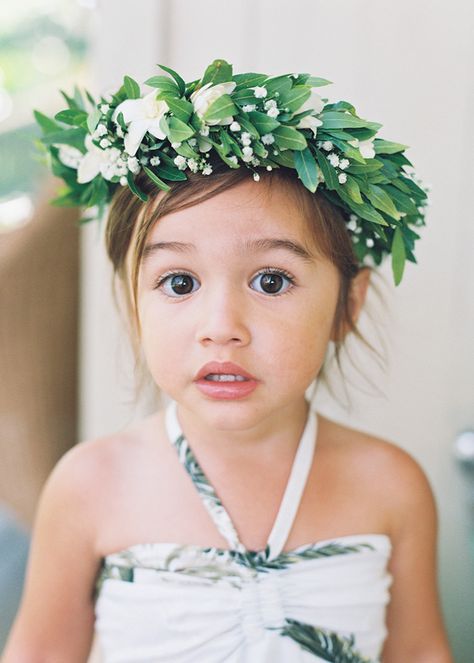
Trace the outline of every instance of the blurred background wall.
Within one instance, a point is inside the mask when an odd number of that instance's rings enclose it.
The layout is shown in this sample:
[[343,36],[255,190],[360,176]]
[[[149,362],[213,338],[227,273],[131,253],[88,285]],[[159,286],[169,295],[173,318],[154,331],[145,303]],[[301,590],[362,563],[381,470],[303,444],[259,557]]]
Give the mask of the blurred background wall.
[[[474,427],[472,404],[474,361],[472,350],[474,285],[471,249],[474,243],[470,191],[473,172],[468,146],[473,144],[472,113],[473,10],[469,0],[448,3],[432,0],[390,2],[386,0],[295,0],[290,3],[265,0],[244,0],[225,4],[216,0],[148,0],[119,4],[111,0],[71,2],[87,13],[88,65],[89,86],[95,95],[119,84],[124,72],[142,81],[154,73],[158,61],[177,70],[188,80],[199,77],[211,61],[219,56],[233,62],[235,71],[261,71],[271,74],[301,70],[335,81],[324,92],[329,98],[350,100],[362,117],[383,122],[382,136],[412,146],[408,152],[424,181],[433,187],[427,225],[417,246],[418,266],[408,264],[402,284],[394,289],[388,263],[380,269],[387,283],[385,311],[375,310],[373,301],[368,302],[378,319],[378,329],[388,345],[389,371],[384,375],[354,343],[348,348],[382,392],[382,396],[363,381],[347,359],[343,366],[351,381],[349,388],[351,407],[344,407],[324,389],[318,391],[316,407],[330,417],[391,440],[408,450],[421,462],[432,483],[440,514],[439,549],[439,574],[443,608],[457,663],[470,663],[474,646],[472,619],[474,604],[474,533],[471,475],[463,471],[453,452],[458,434]],[[110,290],[110,271],[103,253],[102,229],[97,224],[81,228],[78,438],[85,439],[121,428],[153,407],[152,392],[136,405],[133,399],[132,360],[120,321],[114,312]],[[365,336],[377,343],[373,322],[366,314],[360,323]],[[18,481],[24,481],[21,467],[17,468]]]

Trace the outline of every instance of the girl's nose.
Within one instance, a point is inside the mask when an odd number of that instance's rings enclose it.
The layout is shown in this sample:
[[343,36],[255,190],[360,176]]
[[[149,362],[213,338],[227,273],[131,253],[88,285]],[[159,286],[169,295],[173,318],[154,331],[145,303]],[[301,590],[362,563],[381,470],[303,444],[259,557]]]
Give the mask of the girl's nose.
[[201,299],[199,303],[199,320],[196,331],[197,342],[207,345],[214,343],[220,345],[230,344],[245,345],[250,341],[250,332],[246,318],[245,307],[241,297],[234,291],[223,287],[216,291],[208,293],[206,297]]

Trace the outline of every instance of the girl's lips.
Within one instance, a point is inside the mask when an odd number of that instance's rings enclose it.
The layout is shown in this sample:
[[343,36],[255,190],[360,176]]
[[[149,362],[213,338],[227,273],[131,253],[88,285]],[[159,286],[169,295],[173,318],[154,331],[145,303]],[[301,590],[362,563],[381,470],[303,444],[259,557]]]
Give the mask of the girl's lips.
[[248,380],[256,381],[256,378],[237,364],[230,362],[221,362],[213,361],[207,363],[200,369],[195,377],[195,381],[201,380],[210,374],[225,374],[238,375],[242,376]]
[[195,381],[197,388],[204,394],[214,399],[223,400],[228,400],[242,398],[249,395],[258,385],[257,381],[252,379],[241,381],[226,382],[216,381],[212,381],[202,378]]

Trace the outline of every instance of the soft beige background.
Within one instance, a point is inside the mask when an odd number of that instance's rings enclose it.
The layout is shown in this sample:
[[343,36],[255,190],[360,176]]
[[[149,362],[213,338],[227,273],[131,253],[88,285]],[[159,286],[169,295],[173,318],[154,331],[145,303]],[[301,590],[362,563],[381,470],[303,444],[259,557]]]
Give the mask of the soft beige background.
[[[149,0],[118,5],[112,0],[102,0],[92,63],[98,91],[118,84],[124,72],[143,80],[154,73],[157,61],[177,69],[188,80],[198,77],[216,56],[231,60],[236,71],[257,70],[268,74],[304,70],[336,82],[324,90],[331,99],[349,99],[362,117],[383,122],[383,136],[412,146],[408,153],[422,178],[433,187],[427,226],[417,247],[418,266],[408,265],[402,284],[394,289],[388,263],[382,270],[387,276],[387,315],[382,313],[381,330],[389,344],[390,371],[386,378],[362,357],[362,363],[385,393],[385,399],[350,388],[355,409],[349,414],[322,393],[318,405],[329,415],[394,441],[410,451],[422,463],[432,483],[440,511],[439,560],[443,608],[458,663],[470,663],[474,646],[472,622],[474,603],[473,566],[474,562],[473,523],[469,518],[470,486],[452,456],[456,434],[474,425],[472,407],[474,363],[472,353],[474,284],[471,251],[474,244],[471,202],[472,174],[472,112],[473,12],[470,0],[446,3],[435,0],[363,0],[223,1]],[[112,308],[98,228],[89,227],[83,235],[83,276],[81,437],[89,437],[121,427],[148,409],[146,402],[133,409],[128,348]],[[362,325],[369,336],[372,329],[367,318]]]

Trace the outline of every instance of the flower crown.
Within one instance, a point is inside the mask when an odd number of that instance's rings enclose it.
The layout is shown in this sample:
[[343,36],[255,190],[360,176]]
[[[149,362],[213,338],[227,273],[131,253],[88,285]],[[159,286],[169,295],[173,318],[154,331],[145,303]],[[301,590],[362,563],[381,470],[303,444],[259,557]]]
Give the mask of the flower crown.
[[62,92],[69,108],[56,113],[54,120],[35,110],[35,117],[43,132],[41,142],[54,174],[64,180],[66,187],[52,203],[61,206],[96,207],[99,218],[118,187],[126,186],[144,202],[148,198],[134,180],[142,170],[159,189],[170,190],[169,182],[187,180],[186,171],[199,172],[204,176],[212,175],[212,158],[218,158],[232,169],[244,166],[251,170],[256,181],[260,179],[259,171],[283,167],[294,170],[305,187],[313,193],[318,190],[328,199],[347,213],[347,226],[359,264],[380,264],[385,255],[392,254],[392,268],[395,285],[401,282],[406,260],[417,263],[412,250],[419,236],[412,227],[423,226],[428,189],[415,177],[412,165],[403,152],[408,146],[374,137],[382,125],[359,118],[354,107],[346,101],[330,103],[312,90],[331,82],[308,74],[288,74],[271,77],[256,73],[233,74],[232,65],[223,60],[214,60],[201,79],[187,83],[172,69],[160,66],[168,75],[153,76],[144,82],[153,90],[143,95],[137,82],[126,75],[118,92],[104,95],[97,101],[86,91],[86,100],[76,87],[73,98]]

